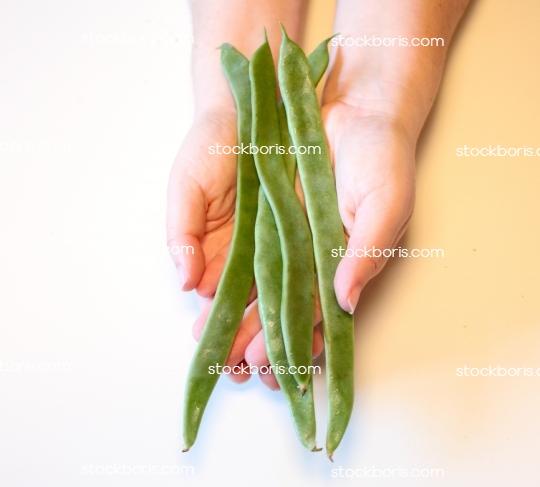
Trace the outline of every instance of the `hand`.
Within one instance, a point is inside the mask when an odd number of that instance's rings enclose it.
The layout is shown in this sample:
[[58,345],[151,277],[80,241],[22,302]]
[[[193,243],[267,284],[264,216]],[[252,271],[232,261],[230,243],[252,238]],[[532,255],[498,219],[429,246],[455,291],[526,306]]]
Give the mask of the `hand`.
[[[237,176],[236,155],[210,154],[208,148],[217,144],[233,146],[237,143],[237,120],[235,108],[226,106],[198,116],[184,140],[171,170],[168,189],[167,234],[167,244],[169,248],[176,246],[182,250],[191,245],[193,253],[180,252],[171,254],[177,267],[182,289],[186,291],[196,289],[197,294],[210,303],[215,292],[224,267],[233,232]],[[235,341],[228,365],[235,365],[243,359],[243,353],[247,345],[260,329],[257,319],[254,329],[253,306],[249,306]],[[196,321],[193,328],[194,336],[198,341],[211,304],[207,303],[201,315]],[[248,380],[249,376],[236,375],[230,377],[238,381]],[[251,302],[255,298],[252,292]]]
[[[405,231],[413,212],[415,193],[415,141],[407,132],[403,125],[386,115],[374,112],[367,112],[358,107],[339,102],[332,102],[323,106],[322,114],[335,172],[339,210],[348,238],[347,248],[354,250],[374,247],[381,250],[394,248]],[[338,267],[334,282],[337,299],[343,309],[353,313],[361,292],[370,279],[379,273],[387,261],[386,257],[358,257],[354,255],[343,257]]]
[[[394,248],[406,229],[414,207],[415,180],[414,147],[403,126],[386,116],[374,113],[367,115],[360,109],[338,102],[323,105],[322,114],[335,171],[339,210],[348,238],[348,249],[378,248],[382,250]],[[343,309],[353,313],[361,291],[368,281],[381,271],[387,258],[345,256],[339,264],[334,281],[337,299]],[[259,367],[268,364],[262,333],[259,333],[247,347],[245,356],[248,361]],[[314,357],[323,351],[323,341],[320,332],[316,327],[314,337]],[[279,388],[274,376],[261,376],[261,380],[269,387],[275,389]],[[316,323],[321,322],[321,313],[317,301]]]

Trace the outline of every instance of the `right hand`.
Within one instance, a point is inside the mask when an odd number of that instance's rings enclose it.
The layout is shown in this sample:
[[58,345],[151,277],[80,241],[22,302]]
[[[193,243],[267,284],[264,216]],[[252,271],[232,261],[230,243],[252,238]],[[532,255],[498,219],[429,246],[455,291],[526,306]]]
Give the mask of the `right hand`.
[[[199,115],[183,141],[170,173],[168,188],[167,219],[167,245],[171,250],[175,245],[182,251],[170,254],[177,268],[182,290],[187,291],[195,289],[197,293],[206,303],[201,314],[194,324],[193,333],[195,340],[199,339],[226,260],[233,232],[237,176],[236,155],[210,154],[209,147],[217,144],[233,146],[237,143],[236,113],[233,107]],[[227,365],[235,365],[242,361],[244,349],[259,330],[247,312],[233,346]],[[239,382],[246,381],[249,377],[239,375],[230,377]],[[193,247],[192,254],[186,251],[187,247]]]

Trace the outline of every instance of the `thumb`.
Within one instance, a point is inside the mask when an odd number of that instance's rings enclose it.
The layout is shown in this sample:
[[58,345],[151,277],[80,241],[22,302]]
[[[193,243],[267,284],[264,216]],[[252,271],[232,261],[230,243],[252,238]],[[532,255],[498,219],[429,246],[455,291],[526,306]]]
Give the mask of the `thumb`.
[[380,272],[391,254],[392,250],[406,230],[412,211],[407,213],[403,210],[409,205],[403,205],[401,200],[389,195],[374,194],[363,200],[361,206],[357,209],[353,226],[346,249],[339,249],[339,255],[343,257],[337,268],[334,283],[337,299],[342,308],[352,314],[357,304],[361,292],[369,280]]

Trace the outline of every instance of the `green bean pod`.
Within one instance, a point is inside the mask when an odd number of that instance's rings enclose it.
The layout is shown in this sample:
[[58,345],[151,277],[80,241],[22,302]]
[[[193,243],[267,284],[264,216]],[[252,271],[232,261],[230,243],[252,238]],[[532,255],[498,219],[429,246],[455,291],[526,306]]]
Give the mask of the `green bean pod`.
[[[236,208],[234,230],[230,248],[225,267],[216,292],[213,304],[189,370],[185,393],[183,426],[184,442],[184,451],[188,451],[195,442],[203,414],[212,392],[219,378],[218,374],[210,374],[209,366],[224,365],[232,347],[233,342],[244,313],[254,279],[253,261],[255,252],[254,231],[257,212],[259,183],[252,154],[239,153],[237,160],[238,168]],[[249,145],[251,140],[251,91],[249,77],[249,61],[230,44],[223,44],[221,48],[221,62],[236,103],[238,116],[238,143]]]
[[312,233],[322,313],[327,371],[328,406],[328,426],[326,442],[327,455],[331,459],[345,432],[352,412],[354,393],[354,361],[353,316],[342,309],[337,300],[334,289],[334,279],[339,261],[331,257],[331,250],[346,245],[342,222],[339,214],[335,184],[318,102],[307,60],[299,46],[290,40],[282,26],[283,34],[278,68],[280,86],[293,141],[296,146],[320,146],[320,154],[297,154],[298,169],[305,197],[308,216]]
[[[297,372],[293,374],[303,394],[307,389],[311,376],[309,369],[312,362],[312,350],[314,311],[314,264],[312,240],[307,221],[297,195],[287,173],[283,156],[277,151],[268,150],[280,145],[281,140],[276,98],[276,80],[274,66],[268,40],[254,53],[250,63],[250,77],[252,89],[252,105],[253,117],[252,142],[259,149],[255,157],[255,163],[264,193],[272,210],[278,231],[283,261],[283,289],[281,303],[281,320],[286,351],[290,365],[296,367]],[[262,147],[266,148],[266,154],[262,152]]]
[[[289,177],[294,183],[296,172],[296,156],[288,150],[294,144],[290,135],[284,103],[282,99],[278,103],[278,113],[280,126],[281,140],[282,144],[286,149],[284,156],[285,163]],[[329,63],[328,42],[333,38],[331,37],[320,43],[308,57],[308,61],[314,85],[316,87],[323,76]]]
[[280,313],[282,298],[282,259],[279,247],[279,235],[270,206],[261,188],[259,192],[259,210],[257,216],[255,231],[256,246],[255,257],[255,277],[257,285],[259,314],[263,327],[268,357],[276,378],[287,400],[297,435],[303,445],[312,451],[318,451],[316,444],[316,427],[312,380],[308,383],[306,392],[302,393],[294,376],[288,373],[289,362],[287,358],[281,327]]
[[[268,357],[276,378],[287,401],[298,437],[303,445],[312,451],[319,451],[315,443],[316,425],[313,395],[313,380],[309,383],[307,392],[303,395],[298,388],[295,378],[286,372],[289,365],[282,333],[280,313],[282,296],[282,282],[283,268],[278,231],[271,208],[261,188],[259,194],[259,204],[255,229],[255,255],[254,268],[258,294],[258,308],[263,329]],[[312,69],[316,74],[312,77],[318,81],[322,76],[328,64],[327,40],[322,43],[324,50],[318,48],[307,58]],[[284,106],[281,100],[278,105],[280,127],[282,144],[286,147],[293,144],[289,134]],[[289,179],[294,183],[296,161],[295,156],[291,155],[285,161]]]

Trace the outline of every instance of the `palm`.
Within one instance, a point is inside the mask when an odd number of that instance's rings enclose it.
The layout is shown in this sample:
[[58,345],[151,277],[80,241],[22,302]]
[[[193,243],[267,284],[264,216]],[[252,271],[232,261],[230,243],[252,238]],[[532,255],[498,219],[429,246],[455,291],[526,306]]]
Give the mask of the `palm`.
[[[209,154],[209,147],[217,145],[233,147],[236,143],[236,116],[221,116],[206,117],[195,123],[187,135],[176,158],[171,175],[169,188],[170,206],[175,205],[182,216],[177,220],[189,219],[191,227],[197,228],[197,235],[203,255],[194,256],[199,262],[202,273],[195,283],[199,294],[206,297],[214,295],[225,260],[232,236],[236,194],[236,156],[232,154]],[[169,217],[169,224],[180,223]]]
[[[380,113],[367,115],[357,108],[338,102],[323,106],[322,113],[335,171],[339,210],[346,231],[349,237],[348,247],[355,249],[374,246],[381,249],[394,247],[405,230],[414,208],[415,166],[414,146],[399,123]],[[370,278],[377,274],[384,264],[385,259],[345,257],[341,262],[336,275],[335,286],[338,300],[344,309],[354,309],[360,291]]]

